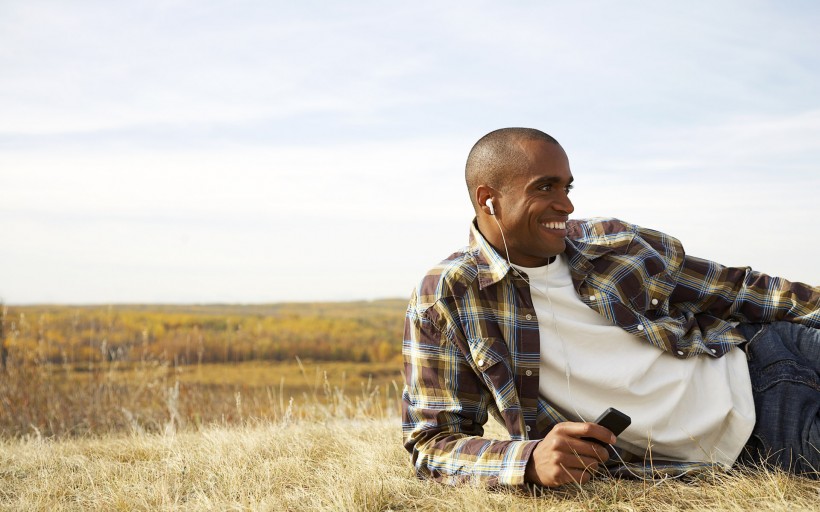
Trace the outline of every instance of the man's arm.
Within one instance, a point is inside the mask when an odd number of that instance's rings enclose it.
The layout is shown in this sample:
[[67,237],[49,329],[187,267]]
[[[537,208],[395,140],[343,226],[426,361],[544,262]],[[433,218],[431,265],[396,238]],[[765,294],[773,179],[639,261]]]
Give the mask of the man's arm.
[[[704,313],[718,319],[751,323],[769,323],[777,321],[789,321],[820,329],[820,288],[802,283],[766,275],[752,270],[748,267],[728,267],[715,262],[685,254],[682,246],[678,240],[658,231],[635,225],[629,225],[633,231],[665,260],[675,280],[675,286],[669,298],[675,309],[696,315]],[[700,319],[702,329],[708,327],[708,319]]]
[[820,329],[820,288],[759,273],[747,268],[726,267],[710,261],[686,255],[678,279],[677,285],[670,298],[680,309],[694,313],[707,313],[718,318],[754,323],[769,323],[777,321],[789,321]]
[[406,320],[403,352],[405,361],[406,384],[403,396],[403,428],[404,446],[410,452],[418,474],[442,482],[480,481],[489,485],[521,485],[526,482],[549,486],[556,486],[572,482],[584,483],[601,460],[605,461],[609,455],[603,447],[579,438],[593,437],[605,442],[615,442],[612,434],[601,426],[589,423],[562,423],[555,426],[543,440],[515,441],[490,440],[482,437],[493,397],[451,338],[453,329],[437,324],[410,306]]
[[451,484],[466,481],[478,481],[491,485],[522,485],[527,461],[537,441],[502,441],[483,438],[483,426],[488,418],[488,409],[493,399],[462,353],[448,335],[446,327],[434,323],[425,313],[417,311],[411,303],[405,322],[405,338],[403,346],[406,380],[403,396],[403,430],[404,446],[411,454],[418,475]]

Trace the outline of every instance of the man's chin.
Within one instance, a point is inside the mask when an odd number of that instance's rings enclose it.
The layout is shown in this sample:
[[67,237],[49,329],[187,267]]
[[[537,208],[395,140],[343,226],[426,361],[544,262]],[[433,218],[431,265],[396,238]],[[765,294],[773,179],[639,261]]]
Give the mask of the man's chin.
[[564,251],[566,246],[564,243],[559,245],[555,245],[540,251],[538,255],[539,263],[536,265],[531,266],[540,266],[545,265],[551,262],[555,256],[562,254]]
[[550,245],[545,252],[547,258],[551,258],[564,252],[566,248],[566,244],[563,239],[558,243],[550,244]]

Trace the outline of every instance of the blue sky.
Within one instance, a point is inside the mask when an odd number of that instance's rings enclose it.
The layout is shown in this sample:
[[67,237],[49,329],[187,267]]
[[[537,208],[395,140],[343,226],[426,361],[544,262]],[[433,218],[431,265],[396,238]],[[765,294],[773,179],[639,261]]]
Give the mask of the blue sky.
[[820,5],[810,1],[578,2],[384,2],[10,1],[0,3],[0,299],[8,303],[258,302],[406,297],[427,268],[466,243],[472,212],[463,182],[463,165],[471,145],[486,132],[505,126],[533,126],[554,135],[566,148],[576,180],[574,216],[616,216],[680,237],[688,253],[816,285],[820,283],[820,205]]

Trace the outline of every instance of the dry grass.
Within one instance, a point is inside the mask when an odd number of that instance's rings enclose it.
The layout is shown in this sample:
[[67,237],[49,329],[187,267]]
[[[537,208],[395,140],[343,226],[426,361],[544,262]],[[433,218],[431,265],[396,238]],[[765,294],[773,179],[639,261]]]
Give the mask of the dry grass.
[[246,419],[262,419],[275,422],[286,419],[316,419],[362,417],[380,417],[398,412],[402,378],[399,366],[385,363],[326,362],[320,364],[297,361],[289,363],[259,361],[233,364],[206,364],[175,367],[154,361],[136,363],[104,362],[77,370],[68,365],[27,363],[11,360],[4,371],[0,370],[0,437],[18,437],[30,434],[45,437],[69,437],[110,434],[125,432],[150,433],[163,432],[170,428],[194,428],[215,423],[226,425],[242,425]]
[[599,481],[583,487],[542,492],[538,497],[511,490],[489,490],[473,486],[448,487],[415,478],[406,453],[401,447],[398,419],[333,419],[322,422],[293,421],[230,427],[208,427],[199,431],[149,435],[127,435],[55,441],[32,438],[0,442],[0,510],[211,510],[376,511],[399,510],[439,511],[488,510],[634,510],[654,512],[680,510],[817,510],[820,502],[820,483],[774,472],[745,475],[713,475],[695,483],[665,482],[656,485],[631,481]]
[[[90,361],[80,367],[65,363],[31,362],[12,351],[2,353],[4,366],[0,371],[0,510],[290,510],[349,511],[576,510],[820,510],[820,483],[776,472],[713,474],[695,482],[666,481],[657,483],[602,480],[583,487],[541,491],[536,497],[513,489],[492,490],[471,486],[449,487],[416,479],[401,440],[398,412],[401,369],[389,363],[371,364],[348,362],[295,363],[255,362],[227,365],[174,365],[162,360],[146,358],[135,361]],[[491,434],[503,437],[498,428]]]

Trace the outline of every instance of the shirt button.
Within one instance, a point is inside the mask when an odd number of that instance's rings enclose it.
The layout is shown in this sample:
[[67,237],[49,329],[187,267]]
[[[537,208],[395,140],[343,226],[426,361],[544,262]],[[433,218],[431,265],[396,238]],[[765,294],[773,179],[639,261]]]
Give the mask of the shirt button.
[[680,356],[683,356],[684,354],[684,352],[679,350],[678,352],[677,350],[677,354]]
[[478,366],[480,366],[480,367],[484,365],[484,361],[483,359],[479,359],[477,362]]
[[532,371],[530,370],[526,370],[525,373],[526,376],[530,376],[532,375]]
[[651,300],[651,304],[653,305],[657,305],[658,303],[658,299],[654,298]]
[[637,325],[637,327],[636,327],[638,331],[643,331],[644,329],[643,325],[639,325],[641,324]]
[[718,353],[717,352],[717,350],[715,349],[711,349],[711,352],[714,354]]
[[531,427],[528,425],[526,426],[525,427],[526,431],[529,432],[531,431]]
[[597,299],[596,295],[590,295],[589,298],[590,301],[595,301]]
[[528,320],[531,320],[532,319],[532,315],[531,314],[528,314],[524,317]]

